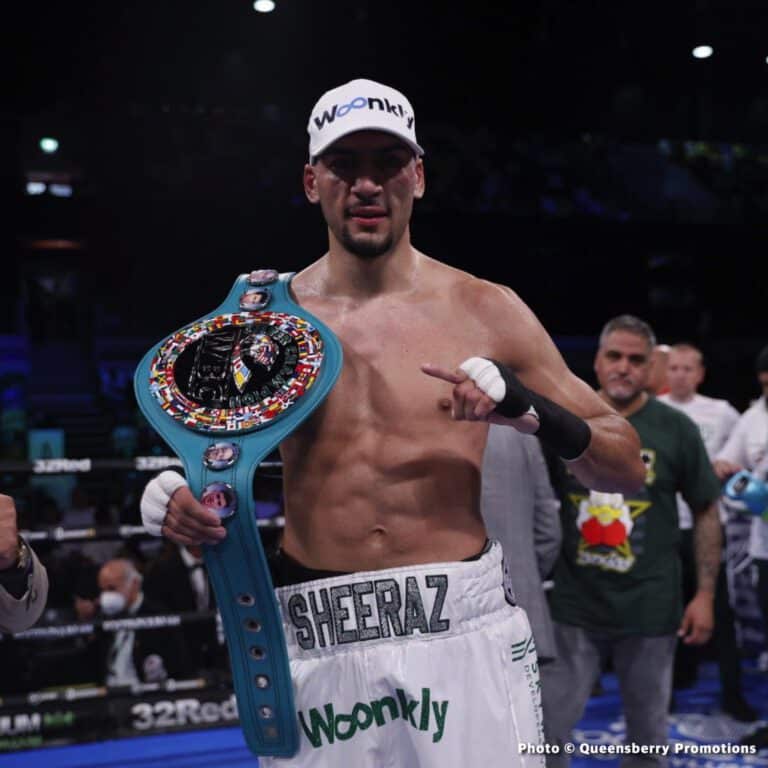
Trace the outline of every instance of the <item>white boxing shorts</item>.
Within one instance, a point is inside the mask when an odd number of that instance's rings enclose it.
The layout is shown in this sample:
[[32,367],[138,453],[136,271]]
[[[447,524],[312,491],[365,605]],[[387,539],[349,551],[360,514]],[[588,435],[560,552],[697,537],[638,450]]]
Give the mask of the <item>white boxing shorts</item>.
[[344,575],[278,588],[276,592],[282,613],[294,685],[301,746],[294,758],[260,758],[260,766],[315,768],[502,768],[543,766],[543,757],[530,753],[543,742],[538,665],[532,633],[525,612],[509,603],[504,590],[501,546],[495,541],[478,560],[431,564]]

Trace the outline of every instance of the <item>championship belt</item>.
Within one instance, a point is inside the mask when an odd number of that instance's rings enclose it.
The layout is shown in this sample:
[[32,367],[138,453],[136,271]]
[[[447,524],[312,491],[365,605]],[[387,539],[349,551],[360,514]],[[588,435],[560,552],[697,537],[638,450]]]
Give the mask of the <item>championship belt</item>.
[[149,422],[182,460],[191,491],[202,504],[220,516],[227,530],[227,538],[214,546],[203,545],[204,559],[222,618],[228,647],[241,725],[248,745],[254,754],[287,757],[298,750],[298,727],[282,622],[256,521],[253,494],[254,474],[260,462],[319,406],[333,386],[342,368],[342,348],[332,331],[289,298],[290,275],[280,275],[274,270],[260,270],[239,277],[223,304],[208,315],[178,330],[144,355],[133,380],[138,403]]

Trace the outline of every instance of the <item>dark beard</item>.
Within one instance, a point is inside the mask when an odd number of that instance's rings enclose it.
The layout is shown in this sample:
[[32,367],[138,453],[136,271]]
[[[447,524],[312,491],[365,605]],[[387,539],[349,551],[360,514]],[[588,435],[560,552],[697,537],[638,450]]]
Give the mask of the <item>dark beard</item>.
[[382,255],[391,249],[393,241],[391,236],[382,241],[377,242],[367,241],[360,242],[351,237],[349,231],[345,225],[342,230],[342,234],[341,241],[347,251],[363,259],[372,260]]

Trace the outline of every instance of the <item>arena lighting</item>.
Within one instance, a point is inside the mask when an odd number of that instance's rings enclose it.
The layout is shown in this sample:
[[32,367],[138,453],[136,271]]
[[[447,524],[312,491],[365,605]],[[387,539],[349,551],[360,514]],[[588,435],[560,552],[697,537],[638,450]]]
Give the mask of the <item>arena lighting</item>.
[[693,57],[699,59],[705,59],[710,57],[714,54],[714,49],[708,45],[701,45],[695,47],[692,51]]
[[73,240],[60,238],[61,239],[43,239],[29,240],[25,242],[26,247],[31,250],[64,251],[75,251],[82,250],[84,246],[82,241]]
[[50,184],[48,188],[51,195],[58,197],[71,197],[73,193],[72,185],[66,184]]
[[274,10],[275,6],[275,2],[272,0],[256,0],[253,4],[253,8],[258,12],[263,13],[268,13]]
[[45,137],[40,140],[39,145],[41,150],[47,154],[52,154],[56,152],[59,147],[59,142],[55,138],[49,137]]

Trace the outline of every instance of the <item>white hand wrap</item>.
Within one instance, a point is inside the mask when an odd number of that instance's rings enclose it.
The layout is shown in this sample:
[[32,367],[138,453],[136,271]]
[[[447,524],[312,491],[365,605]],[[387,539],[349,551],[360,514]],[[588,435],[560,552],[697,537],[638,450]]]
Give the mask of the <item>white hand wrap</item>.
[[497,367],[492,361],[479,357],[470,357],[458,367],[473,380],[477,387],[497,403],[501,402],[506,394],[506,384]]
[[155,536],[161,536],[161,529],[165,519],[168,505],[173,494],[181,487],[187,485],[186,481],[179,473],[169,470],[165,470],[147,484],[144,490],[140,503],[142,522],[148,533]]

